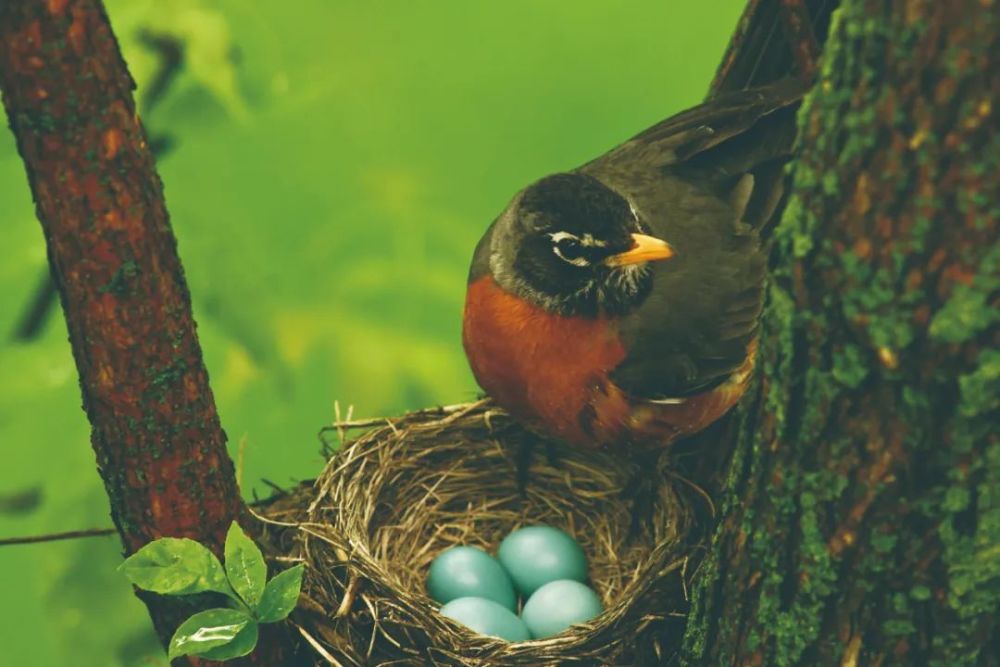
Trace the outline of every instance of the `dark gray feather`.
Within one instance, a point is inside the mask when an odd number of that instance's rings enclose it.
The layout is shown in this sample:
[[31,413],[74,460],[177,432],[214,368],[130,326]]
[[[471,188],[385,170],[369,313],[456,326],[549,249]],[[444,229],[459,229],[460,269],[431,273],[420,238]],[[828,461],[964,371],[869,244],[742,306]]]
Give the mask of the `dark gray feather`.
[[647,298],[620,321],[620,335],[628,355],[611,378],[632,395],[653,399],[694,395],[722,383],[746,360],[747,346],[756,336],[766,272],[766,256],[759,234],[773,218],[781,198],[784,165],[790,154],[795,134],[795,111],[804,89],[799,82],[788,80],[764,88],[727,94],[658,124],[580,170],[601,180],[627,198],[650,233],[669,242],[677,253],[670,260],[652,263],[653,287]]

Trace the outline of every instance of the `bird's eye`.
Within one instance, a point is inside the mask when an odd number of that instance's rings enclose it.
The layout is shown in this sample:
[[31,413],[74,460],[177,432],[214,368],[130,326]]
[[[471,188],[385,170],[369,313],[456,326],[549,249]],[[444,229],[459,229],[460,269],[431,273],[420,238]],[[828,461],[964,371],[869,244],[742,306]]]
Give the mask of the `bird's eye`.
[[581,255],[581,250],[582,246],[578,240],[573,238],[569,238],[559,241],[556,245],[563,257],[569,260],[575,259]]
[[582,267],[589,266],[590,263],[584,255],[584,248],[579,239],[575,236],[566,232],[559,232],[551,235],[553,243],[553,252],[561,259],[575,266]]

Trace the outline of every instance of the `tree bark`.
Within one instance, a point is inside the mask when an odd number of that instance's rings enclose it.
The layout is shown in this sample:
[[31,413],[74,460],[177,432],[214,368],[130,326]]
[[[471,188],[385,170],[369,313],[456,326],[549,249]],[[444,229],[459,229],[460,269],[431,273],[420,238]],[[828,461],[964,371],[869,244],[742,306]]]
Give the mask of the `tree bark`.
[[[220,555],[230,521],[245,515],[195,331],[189,295],[166,210],[162,189],[131,95],[133,86],[100,0],[6,0],[0,4],[0,85],[11,128],[23,159],[46,241],[52,273],[62,302],[99,469],[110,500],[112,517],[128,554],[160,536],[182,536],[204,542]],[[166,640],[191,607],[172,599],[142,594],[159,635]],[[278,665],[274,652],[259,650],[248,663]]]
[[683,663],[694,665],[932,665],[996,665],[1000,659],[1000,439],[996,430],[1000,413],[1000,295],[1000,246],[996,229],[1000,210],[1000,20],[992,0],[845,0],[830,30],[819,83],[800,110],[800,153],[794,165],[793,192],[775,241],[757,385],[740,410],[740,432],[729,467],[716,532],[696,580],[683,649]]

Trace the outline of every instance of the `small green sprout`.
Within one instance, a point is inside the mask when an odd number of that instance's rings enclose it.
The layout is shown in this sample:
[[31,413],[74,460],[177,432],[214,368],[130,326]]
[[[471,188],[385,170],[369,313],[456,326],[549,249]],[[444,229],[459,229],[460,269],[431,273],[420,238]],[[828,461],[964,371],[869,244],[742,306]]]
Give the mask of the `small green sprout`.
[[225,594],[230,600],[229,607],[210,609],[194,614],[178,627],[169,644],[168,653],[169,660],[186,655],[195,655],[217,661],[241,657],[250,653],[257,644],[259,624],[281,621],[293,611],[300,593],[304,569],[301,563],[267,580],[267,565],[259,548],[234,521],[228,531],[225,546],[225,568],[211,551],[196,541],[185,538],[160,538],[146,545],[125,560],[119,569],[137,587],[164,595],[186,595],[208,592]]

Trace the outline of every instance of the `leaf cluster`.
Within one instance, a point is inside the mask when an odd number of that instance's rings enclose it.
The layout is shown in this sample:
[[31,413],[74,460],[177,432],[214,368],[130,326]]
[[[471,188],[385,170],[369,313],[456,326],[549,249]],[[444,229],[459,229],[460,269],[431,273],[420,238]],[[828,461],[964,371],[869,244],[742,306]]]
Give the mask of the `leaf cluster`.
[[162,538],[149,543],[125,560],[119,569],[137,587],[163,595],[188,595],[209,592],[221,593],[228,598],[228,606],[204,610],[191,616],[177,628],[168,646],[169,660],[189,654],[220,661],[246,656],[256,647],[260,623],[275,623],[286,618],[294,609],[300,593],[304,568],[301,563],[267,580],[267,565],[259,548],[234,520],[228,531],[224,549],[225,565],[205,546],[188,538]]

